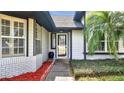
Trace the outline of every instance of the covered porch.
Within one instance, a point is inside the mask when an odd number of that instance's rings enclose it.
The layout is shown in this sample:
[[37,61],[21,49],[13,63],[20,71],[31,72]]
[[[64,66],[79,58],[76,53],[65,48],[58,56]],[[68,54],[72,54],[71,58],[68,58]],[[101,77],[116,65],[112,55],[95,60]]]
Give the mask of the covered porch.
[[[58,21],[55,22],[54,18],[50,15],[48,11],[29,11],[25,12],[21,11],[0,11],[0,22],[5,21],[5,22],[9,22],[9,26],[11,29],[8,30],[10,34],[7,37],[6,34],[0,34],[0,43],[1,41],[0,50],[0,77],[2,78],[6,77],[10,77],[19,75],[23,73],[31,72],[35,72],[37,69],[41,67],[44,61],[48,60],[48,53],[52,51],[53,53],[54,51],[54,59],[70,59],[78,57],[82,59],[83,58],[83,48],[82,50],[83,44],[83,40],[82,33],[83,25],[79,22],[75,20],[78,20],[73,18],[69,19],[65,19],[58,22]],[[75,44],[76,44],[76,48],[78,49],[76,42],[78,37],[82,38],[81,39],[78,43],[82,43],[79,49],[81,49],[82,53],[81,51],[75,49]],[[78,51],[76,57],[74,54],[75,50],[77,51]],[[21,27],[17,24],[23,24],[23,27]],[[21,31],[22,31],[22,35],[17,34]],[[7,32],[6,30],[2,30],[2,32]],[[23,42],[20,42],[20,39],[23,39]],[[58,18],[57,16],[57,20],[60,19],[64,19],[62,18]],[[78,56],[78,55],[80,52],[81,56],[82,57]],[[24,49],[21,52],[20,49]],[[4,22],[0,24],[0,25],[5,23]],[[82,18],[82,14],[81,16],[80,20]],[[18,47],[16,43],[20,44],[18,45]],[[3,27],[1,26],[0,26],[1,29]],[[4,26],[7,27],[8,27],[8,26]],[[14,28],[19,28],[17,29]]]
[[[80,21],[83,19],[85,12],[76,12],[75,16],[51,16],[55,25],[56,29],[57,30],[53,30],[55,31],[50,32],[50,51],[54,52],[55,56],[53,57],[56,59],[72,59],[73,52],[72,47],[73,49],[73,44],[75,44],[75,38],[78,37],[77,33],[81,33],[79,34],[83,35],[83,31],[84,27],[83,23]],[[82,41],[83,43],[83,40]]]

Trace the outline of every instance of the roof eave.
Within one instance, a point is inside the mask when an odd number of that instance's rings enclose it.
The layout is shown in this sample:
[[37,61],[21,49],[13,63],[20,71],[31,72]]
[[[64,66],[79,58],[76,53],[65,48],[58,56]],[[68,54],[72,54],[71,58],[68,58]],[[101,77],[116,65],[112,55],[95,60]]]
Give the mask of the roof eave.
[[17,17],[25,19],[30,18],[32,18],[36,20],[40,26],[42,26],[46,29],[51,32],[55,30],[56,30],[55,24],[54,23],[51,17],[51,16],[48,11],[0,11],[1,14],[5,14],[11,16]]
[[73,21],[74,20],[78,22],[81,22],[81,20],[83,17],[84,15],[85,17],[85,11],[76,11]]

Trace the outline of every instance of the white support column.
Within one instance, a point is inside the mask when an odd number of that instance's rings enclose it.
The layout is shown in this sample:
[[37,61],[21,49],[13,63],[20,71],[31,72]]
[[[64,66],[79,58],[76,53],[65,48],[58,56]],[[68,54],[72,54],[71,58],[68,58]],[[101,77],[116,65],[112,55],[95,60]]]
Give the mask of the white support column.
[[118,42],[118,45],[119,53],[123,53],[124,51],[124,43],[123,38],[120,38]]
[[34,20],[30,18],[28,20],[28,31],[29,29],[28,34],[28,41],[29,39],[28,44],[28,54],[29,56],[33,56],[33,41],[34,27]]
[[106,32],[105,34],[105,52],[108,52],[107,43],[108,43],[107,38]]

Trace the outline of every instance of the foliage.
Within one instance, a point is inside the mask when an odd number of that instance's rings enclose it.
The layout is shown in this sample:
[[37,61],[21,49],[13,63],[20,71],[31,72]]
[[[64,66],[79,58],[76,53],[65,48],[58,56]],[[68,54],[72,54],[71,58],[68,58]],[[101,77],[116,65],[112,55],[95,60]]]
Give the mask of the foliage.
[[123,79],[124,81],[124,60],[122,59],[118,61],[114,60],[91,60],[83,61],[75,60],[71,61],[72,67],[74,73],[73,73],[76,79],[85,80],[93,80],[91,79],[96,80],[114,80],[112,79],[117,80],[121,80]]
[[89,54],[93,54],[94,53],[97,46],[99,46],[99,43],[102,36],[105,35],[105,36],[107,40],[108,51],[111,55],[115,56],[116,59],[117,55],[117,51],[116,42],[117,41],[121,38],[119,37],[124,37],[124,12],[116,11],[98,11],[96,12],[89,12],[86,16],[86,29],[85,33],[87,42],[88,44],[88,48]]
[[94,77],[77,77],[76,80],[81,81],[124,81],[124,75],[116,76],[118,75],[110,75],[112,76],[108,76]]

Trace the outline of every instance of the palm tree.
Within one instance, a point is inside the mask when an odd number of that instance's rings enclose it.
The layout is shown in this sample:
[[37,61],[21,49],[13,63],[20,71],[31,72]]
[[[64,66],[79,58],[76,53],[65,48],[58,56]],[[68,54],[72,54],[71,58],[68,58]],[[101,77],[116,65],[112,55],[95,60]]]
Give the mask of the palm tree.
[[101,37],[105,36],[105,37],[107,40],[107,47],[108,52],[116,58],[117,58],[118,52],[117,54],[117,49],[116,42],[121,38],[119,37],[123,37],[124,39],[124,12],[114,11],[115,12],[111,11],[98,11],[100,12],[96,11],[98,12],[89,12],[86,17],[86,29],[85,33],[87,42],[88,44],[88,48],[89,54],[93,54],[94,53],[96,49],[100,44]]

